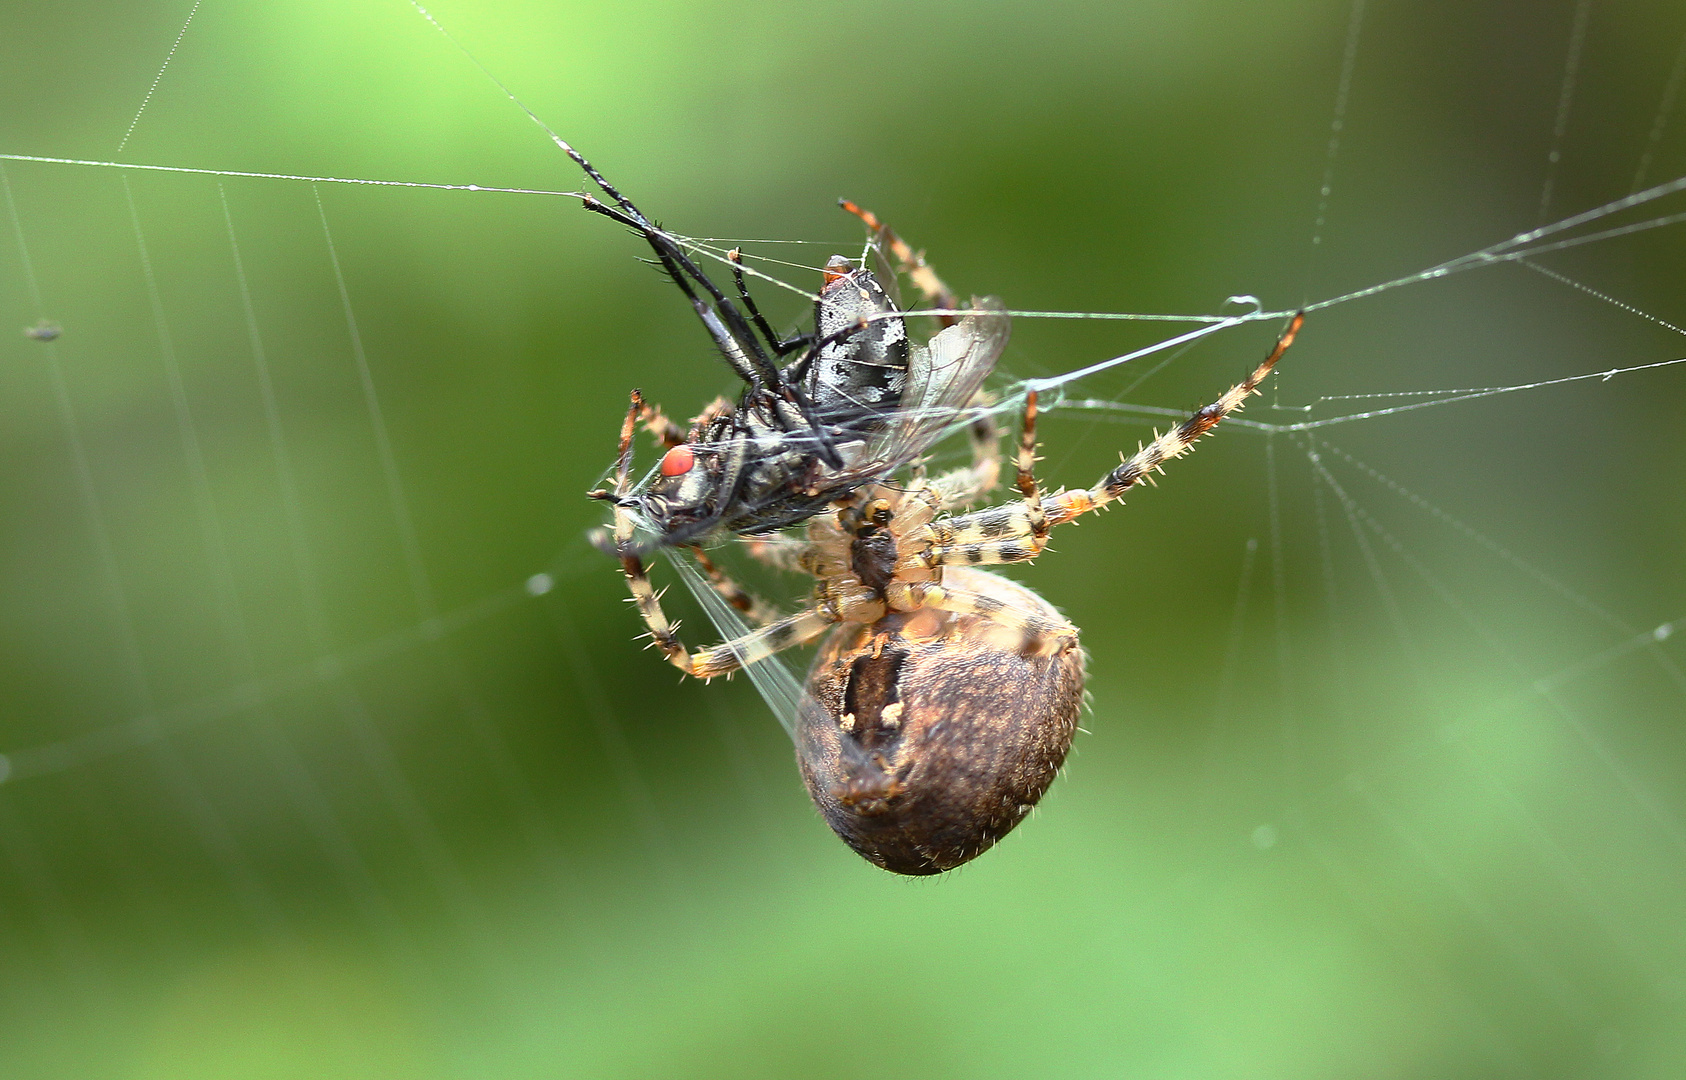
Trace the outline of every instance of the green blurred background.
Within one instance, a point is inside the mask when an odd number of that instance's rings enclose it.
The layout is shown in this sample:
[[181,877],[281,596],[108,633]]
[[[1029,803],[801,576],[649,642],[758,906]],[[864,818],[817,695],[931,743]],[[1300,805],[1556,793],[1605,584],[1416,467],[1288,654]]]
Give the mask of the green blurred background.
[[[685,416],[731,386],[691,315],[625,232],[556,197],[363,187],[4,162],[42,303],[33,301],[9,215],[0,251],[0,752],[0,1075],[11,1077],[1287,1077],[1682,1076],[1686,1063],[1686,636],[1650,631],[1686,615],[1686,368],[1667,368],[1357,421],[1312,432],[1344,451],[1232,426],[1123,509],[1059,537],[1055,555],[1018,572],[1085,629],[1094,704],[1065,775],[1031,821],[978,863],[934,881],[891,878],[836,843],[805,801],[786,739],[747,682],[684,685],[645,651],[615,569],[583,543],[630,386]],[[883,213],[959,287],[1029,310],[1214,312],[1234,292],[1283,308],[1405,275],[1613,198],[1686,172],[1686,112],[1658,113],[1686,28],[1679,3],[1390,3],[1364,11],[1320,244],[1311,244],[1353,9],[1345,3],[920,4],[452,3],[434,9],[481,61],[664,223],[695,236],[816,240],[746,250],[810,266],[861,241],[838,195]],[[0,41],[0,152],[236,170],[572,190],[578,173],[451,44],[402,1],[203,4],[123,144],[190,5],[7,2]],[[1680,333],[1513,264],[1399,289],[1319,313],[1249,418],[1283,423],[1417,400],[1319,397],[1526,383],[1680,357]],[[1676,226],[1540,257],[1540,266],[1681,325],[1686,250]],[[1231,383],[1270,343],[1262,323],[1210,339],[1140,385],[1141,363],[1083,381],[1078,396],[1187,409]],[[1011,378],[1070,371],[1182,327],[1020,319],[1001,368]],[[1118,414],[1067,412],[1045,423],[1046,477],[1087,484],[1148,431]],[[360,367],[321,220],[327,219],[366,364]],[[776,322],[799,324],[801,299],[762,289]],[[45,316],[64,328],[52,345],[19,333]],[[1676,200],[1601,225],[1680,211]]]

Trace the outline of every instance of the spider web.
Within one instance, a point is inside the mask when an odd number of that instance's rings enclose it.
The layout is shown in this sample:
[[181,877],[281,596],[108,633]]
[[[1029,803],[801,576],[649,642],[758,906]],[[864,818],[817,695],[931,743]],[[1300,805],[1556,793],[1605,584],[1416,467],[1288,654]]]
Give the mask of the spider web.
[[[1224,1074],[1673,1075],[1686,1057],[1679,908],[1686,888],[1686,585],[1681,569],[1683,119],[1686,25],[1674,11],[1567,3],[1521,30],[1496,6],[1459,21],[1355,2],[1270,38],[1308,62],[1268,99],[1281,117],[1226,114],[1232,11],[1146,27],[1052,15],[1014,69],[1053,80],[1151,41],[1124,105],[1085,100],[1092,120],[993,114],[969,143],[961,111],[902,122],[909,98],[860,88],[873,139],[827,130],[812,176],[743,131],[792,125],[691,111],[698,96],[783,108],[777,48],[710,76],[713,46],[796,42],[739,14],[654,36],[650,84],[610,91],[594,54],[627,56],[617,25],[579,13],[567,30],[533,12],[279,11],[185,4],[85,37],[29,14],[0,161],[10,261],[0,293],[20,331],[4,349],[9,514],[0,852],[7,1075],[240,1075],[345,1063],[356,1075],[698,1074],[723,1057],[742,1075],[859,1057],[858,1032],[812,1031],[814,997],[901,987],[905,1071]],[[798,326],[826,256],[860,249],[859,230],[806,211],[839,188],[887,217],[958,289],[1006,296],[1016,334],[991,390],[1009,429],[1029,388],[1045,402],[1043,481],[1076,487],[1243,375],[1293,309],[1311,314],[1267,391],[1122,512],[1058,534],[1050,557],[1012,572],[1084,626],[1094,701],[1071,766],[1034,822],[953,881],[914,889],[867,872],[812,818],[768,710],[744,685],[680,686],[637,648],[613,568],[582,539],[598,510],[579,496],[607,462],[630,385],[682,415],[731,387],[678,299],[634,263],[635,242],[572,208],[577,173],[528,117],[541,117],[677,230],[703,258],[740,246],[775,324]],[[1184,79],[1220,80],[1199,138],[1134,133],[1201,166],[1136,159],[1102,134]],[[730,609],[673,594],[689,642],[733,630]],[[919,76],[990,97],[956,43]],[[798,603],[806,584],[744,568],[770,600]],[[759,673],[787,716],[801,662]],[[973,13],[979,50],[1025,32]],[[926,164],[982,146],[1005,156],[939,172]],[[916,71],[909,44],[885,42],[882,63]]]

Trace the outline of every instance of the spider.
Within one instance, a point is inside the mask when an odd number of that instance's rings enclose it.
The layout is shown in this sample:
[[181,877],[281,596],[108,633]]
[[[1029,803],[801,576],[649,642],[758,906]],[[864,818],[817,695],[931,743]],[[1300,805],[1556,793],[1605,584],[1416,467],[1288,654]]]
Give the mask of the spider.
[[[808,605],[782,618],[742,590],[698,549],[699,560],[718,593],[760,626],[723,644],[692,653],[683,645],[637,557],[628,555],[637,525],[629,493],[632,438],[649,411],[636,392],[622,427],[614,497],[615,542],[634,601],[655,645],[681,672],[708,680],[825,636],[797,710],[797,756],[808,792],[832,829],[859,854],[887,870],[909,875],[930,875],[957,867],[988,849],[1028,814],[1053,780],[1069,749],[1083,699],[1085,659],[1076,628],[1035,592],[980,567],[1033,560],[1046,548],[1051,528],[1106,506],[1179,456],[1253,394],[1295,339],[1304,317],[1296,314],[1267,356],[1242,382],[1139,450],[1090,488],[1043,493],[1035,474],[1037,395],[1028,392],[1014,465],[1017,498],[981,509],[967,509],[990,493],[1000,472],[999,449],[991,431],[975,438],[972,465],[930,479],[916,465],[906,483],[892,483],[887,471],[807,517],[803,536],[749,537],[749,553],[780,568],[807,573],[818,582]],[[870,213],[860,211],[922,288],[946,291],[933,272]]]

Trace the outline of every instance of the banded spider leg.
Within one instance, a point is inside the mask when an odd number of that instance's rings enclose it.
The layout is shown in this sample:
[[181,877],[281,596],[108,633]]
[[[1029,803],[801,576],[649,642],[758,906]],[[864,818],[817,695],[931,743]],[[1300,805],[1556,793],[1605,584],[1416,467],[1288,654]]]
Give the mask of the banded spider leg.
[[[1045,549],[1050,529],[1114,502],[1130,489],[1163,468],[1163,464],[1187,453],[1199,438],[1244,404],[1268,375],[1293,342],[1304,321],[1303,313],[1295,315],[1269,354],[1248,377],[1182,423],[1155,438],[1089,489],[1065,489],[1043,497],[1034,476],[1036,394],[1029,394],[1016,464],[1019,500],[930,523],[927,544],[902,556],[905,564],[929,568],[1022,562],[1034,559]],[[938,591],[926,590],[919,602],[941,607]]]

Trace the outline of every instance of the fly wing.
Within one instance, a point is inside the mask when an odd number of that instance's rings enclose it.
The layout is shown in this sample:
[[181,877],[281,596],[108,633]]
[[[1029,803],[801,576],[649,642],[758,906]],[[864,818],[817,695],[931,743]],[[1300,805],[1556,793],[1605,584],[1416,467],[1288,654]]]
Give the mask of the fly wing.
[[907,381],[897,414],[875,441],[866,456],[882,471],[897,467],[916,458],[941,439],[971,419],[966,409],[1004,350],[1010,331],[1010,320],[998,298],[972,298],[972,310],[982,313],[968,315],[936,334],[924,347],[915,346],[910,359]]

